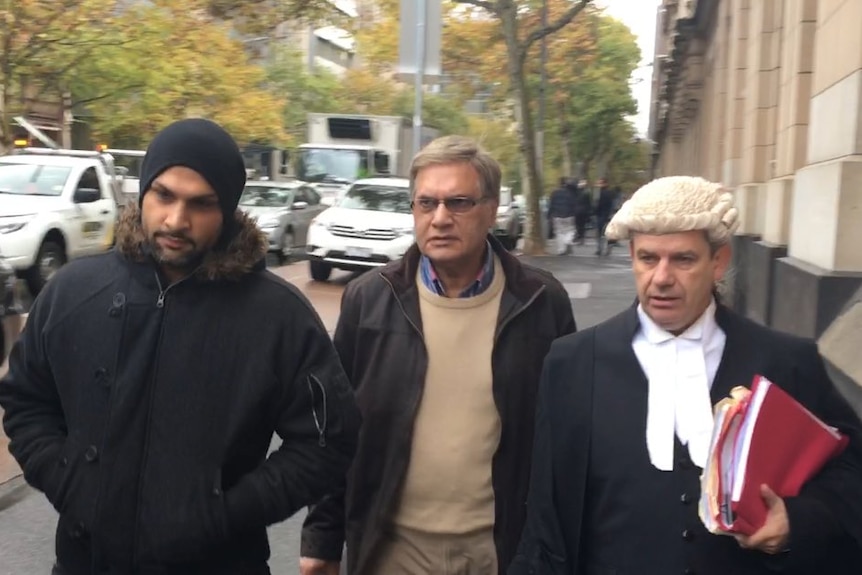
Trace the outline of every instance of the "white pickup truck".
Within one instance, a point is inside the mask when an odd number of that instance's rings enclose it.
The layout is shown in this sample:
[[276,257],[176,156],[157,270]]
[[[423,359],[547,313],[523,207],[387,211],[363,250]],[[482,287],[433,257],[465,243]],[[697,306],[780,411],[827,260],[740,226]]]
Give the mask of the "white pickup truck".
[[54,273],[70,259],[107,250],[113,245],[115,227],[121,207],[125,204],[121,180],[116,174],[111,155],[95,152],[29,148],[0,158],[0,251],[19,276],[24,278],[31,293],[37,294]]

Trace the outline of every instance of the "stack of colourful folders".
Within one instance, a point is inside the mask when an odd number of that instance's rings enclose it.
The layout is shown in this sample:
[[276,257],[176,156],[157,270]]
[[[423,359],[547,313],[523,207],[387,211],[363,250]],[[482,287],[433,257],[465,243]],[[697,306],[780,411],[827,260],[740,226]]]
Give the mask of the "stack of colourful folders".
[[836,429],[825,424],[778,386],[761,376],[755,376],[751,389],[735,387],[729,397],[719,402],[715,408],[714,428],[708,457],[701,480],[700,518],[710,533],[753,535],[765,522],[768,510],[761,494],[760,486],[766,484],[780,497],[797,496],[803,485],[846,447],[848,439]]

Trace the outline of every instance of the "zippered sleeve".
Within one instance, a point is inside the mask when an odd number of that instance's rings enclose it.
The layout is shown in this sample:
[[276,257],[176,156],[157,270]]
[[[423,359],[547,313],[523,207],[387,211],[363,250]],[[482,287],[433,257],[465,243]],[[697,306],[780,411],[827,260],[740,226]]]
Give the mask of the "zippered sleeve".
[[315,503],[327,494],[344,488],[347,472],[356,449],[360,418],[354,395],[329,336],[316,313],[304,299],[301,304],[291,306],[291,318],[285,318],[285,330],[278,364],[281,371],[283,393],[276,430],[283,444],[256,470],[242,478],[238,484],[225,494],[229,526],[232,531],[241,532],[282,521],[303,507]]
[[[304,522],[301,537],[300,556],[329,561],[341,561],[346,537],[345,528],[345,489],[339,489],[327,495],[311,506]],[[341,308],[334,336],[334,343],[343,367],[352,385],[357,381],[353,370],[359,312],[359,299],[354,288],[355,284],[349,284],[342,297]]]

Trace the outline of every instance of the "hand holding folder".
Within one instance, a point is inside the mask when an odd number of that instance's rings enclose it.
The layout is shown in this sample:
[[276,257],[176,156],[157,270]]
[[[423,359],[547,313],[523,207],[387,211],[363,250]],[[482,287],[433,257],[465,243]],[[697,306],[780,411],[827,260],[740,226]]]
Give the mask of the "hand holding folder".
[[750,391],[743,387],[737,387],[715,407],[715,422],[709,456],[702,476],[700,516],[707,529],[714,533],[751,535],[764,524],[768,510],[761,494],[761,485],[767,485],[781,498],[796,496],[805,482],[815,475],[832,458],[840,454],[846,446],[848,438],[824,423],[779,387],[763,377],[756,376]]

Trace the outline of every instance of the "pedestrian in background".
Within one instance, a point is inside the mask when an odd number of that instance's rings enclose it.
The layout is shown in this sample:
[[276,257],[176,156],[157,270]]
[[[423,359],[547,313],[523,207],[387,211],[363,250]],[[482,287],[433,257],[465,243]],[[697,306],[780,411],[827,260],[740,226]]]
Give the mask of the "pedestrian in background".
[[575,216],[576,240],[578,245],[585,245],[587,225],[592,215],[592,196],[587,179],[582,179],[577,183],[575,197]]
[[608,186],[608,182],[604,177],[598,180],[598,186],[599,192],[596,201],[595,213],[596,221],[596,233],[597,245],[596,256],[608,255],[610,251],[610,245],[606,245],[605,228],[614,212],[616,193]]
[[565,178],[561,178],[559,185],[551,194],[548,207],[548,216],[554,231],[555,255],[565,255],[569,253],[574,239],[575,231],[575,197],[568,185]]
[[[201,118],[173,122],[153,139],[143,159],[139,206],[126,210],[117,232],[117,248],[110,253],[71,261],[54,276],[35,301],[0,388],[10,452],[17,459],[29,484],[43,492],[58,512],[55,575],[118,573],[266,575],[269,550],[266,528],[343,485],[355,447],[360,415],[335,350],[319,318],[298,290],[265,269],[266,240],[253,221],[236,210],[246,177],[242,156],[234,140],[219,126]],[[282,438],[281,447],[267,455],[274,432]]]

